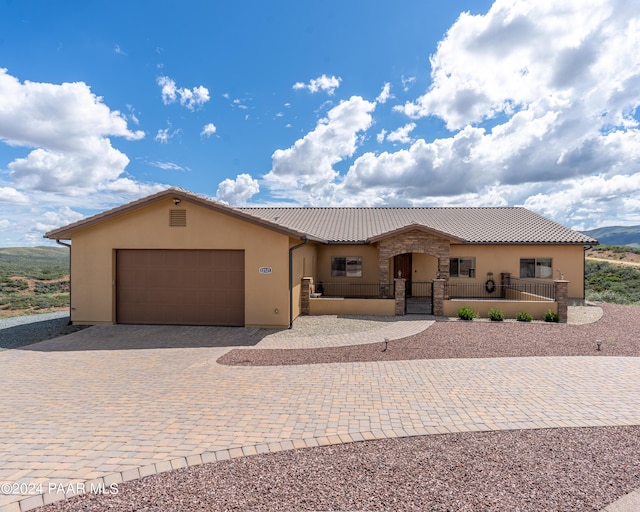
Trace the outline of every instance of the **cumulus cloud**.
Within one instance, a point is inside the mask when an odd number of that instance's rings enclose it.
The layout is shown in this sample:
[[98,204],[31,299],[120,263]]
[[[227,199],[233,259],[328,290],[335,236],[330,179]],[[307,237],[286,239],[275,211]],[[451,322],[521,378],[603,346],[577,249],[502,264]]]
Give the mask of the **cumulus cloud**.
[[207,123],[203,128],[201,132],[201,136],[209,137],[215,134],[217,130],[216,126],[212,123]]
[[123,137],[128,140],[138,140],[144,137],[144,132],[128,130],[126,117],[118,111],[111,111],[103,102],[102,98],[92,93],[90,87],[83,82],[56,84],[26,81],[22,83],[15,77],[9,75],[6,69],[0,69],[0,140],[12,146],[37,148],[24,157],[18,158],[8,164],[10,178],[17,189],[53,191],[63,194],[78,194],[93,190],[101,184],[117,178],[122,173],[129,162],[128,157],[112,146],[109,136]]
[[[432,82],[425,94],[395,109],[411,118],[440,117],[452,134],[433,140],[416,139],[411,146],[394,152],[366,153],[355,159],[343,180],[337,183],[335,194],[347,202],[359,197],[388,204],[476,205],[487,204],[523,204],[562,222],[583,218],[585,225],[593,226],[603,211],[623,219],[639,219],[637,182],[640,171],[640,133],[636,114],[640,101],[640,15],[624,1],[575,0],[559,3],[497,0],[486,15],[461,14],[431,57]],[[377,137],[407,142],[410,124],[391,134],[381,131]]]
[[340,85],[342,78],[333,76],[329,77],[324,74],[315,79],[311,79],[308,83],[298,82],[293,85],[293,90],[298,90],[305,89],[313,93],[321,91],[327,92],[329,95],[333,95],[335,91]]
[[631,8],[616,0],[570,0],[560,3],[497,0],[486,15],[473,15],[463,13],[438,46],[438,51],[431,57],[432,85],[425,95],[398,108],[413,118],[437,115],[444,120],[451,131],[503,114],[510,115],[517,110],[523,110],[543,98],[555,108],[562,108],[568,102],[582,101],[586,108],[598,104],[616,117],[623,116],[618,107],[610,111],[612,97],[616,91],[611,85],[620,85],[637,74],[637,70],[628,64],[636,61],[638,16]]
[[320,120],[314,130],[295,142],[293,146],[285,150],[276,150],[272,156],[272,169],[264,178],[271,190],[293,190],[297,189],[305,194],[308,201],[325,200],[331,186],[339,173],[332,167],[346,157],[352,157],[359,143],[358,133],[368,130],[372,123],[372,112],[377,104],[365,100],[358,96],[354,96],[331,109],[325,118]]
[[260,191],[259,183],[248,174],[239,174],[235,180],[230,179],[226,179],[219,184],[216,194],[216,199],[222,202],[235,206],[244,206],[249,199]]
[[163,104],[168,105],[178,101],[183,106],[192,111],[200,108],[211,99],[207,88],[201,85],[190,89],[177,86],[174,80],[166,76],[161,76],[157,78],[157,83],[161,88],[161,93]]

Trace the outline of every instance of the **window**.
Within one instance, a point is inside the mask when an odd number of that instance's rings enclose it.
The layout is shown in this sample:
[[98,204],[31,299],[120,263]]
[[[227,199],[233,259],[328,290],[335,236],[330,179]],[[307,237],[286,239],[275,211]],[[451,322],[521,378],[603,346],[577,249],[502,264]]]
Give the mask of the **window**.
[[552,278],[552,258],[524,258],[520,260],[520,278],[540,278],[545,279]]
[[475,277],[475,258],[450,258],[450,277]]
[[332,257],[331,262],[331,273],[332,277],[362,277],[362,258],[358,256],[354,257]]

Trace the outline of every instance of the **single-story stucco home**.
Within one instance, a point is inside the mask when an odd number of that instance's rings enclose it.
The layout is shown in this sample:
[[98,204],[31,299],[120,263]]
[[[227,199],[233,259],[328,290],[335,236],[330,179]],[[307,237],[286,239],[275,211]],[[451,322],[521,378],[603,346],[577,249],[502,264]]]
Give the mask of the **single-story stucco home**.
[[423,313],[454,317],[459,306],[470,305],[483,316],[491,308],[500,308],[508,316],[524,310],[539,318],[549,310],[566,317],[566,303],[584,299],[584,249],[599,242],[521,207],[232,207],[179,188],[171,188],[46,233],[45,237],[71,247],[71,321],[75,324],[164,324],[287,327],[301,314],[350,314],[401,315],[412,308]]

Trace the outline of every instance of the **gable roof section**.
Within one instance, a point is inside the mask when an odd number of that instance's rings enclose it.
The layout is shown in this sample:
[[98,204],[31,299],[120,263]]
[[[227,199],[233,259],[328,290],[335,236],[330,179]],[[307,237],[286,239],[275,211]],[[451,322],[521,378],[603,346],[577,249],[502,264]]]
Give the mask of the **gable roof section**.
[[229,216],[261,226],[297,239],[306,238],[306,233],[299,232],[277,223],[245,213],[240,210],[212,200],[200,195],[175,187],[171,188],[98,214],[81,220],[60,228],[45,233],[44,237],[51,239],[69,239],[73,232],[136,210],[161,200],[173,198],[191,202]]
[[243,212],[269,220],[333,243],[369,243],[385,238],[404,228],[418,225],[453,241],[474,244],[598,244],[597,240],[575,231],[521,207],[431,207],[419,208],[385,207],[363,208],[280,208],[258,207],[254,208],[240,208]]
[[418,231],[447,240],[451,242],[455,242],[462,243],[464,240],[456,236],[433,229],[416,223],[412,223],[403,227],[398,228],[382,234],[374,236],[367,240],[372,243],[395,236],[407,233],[413,231]]

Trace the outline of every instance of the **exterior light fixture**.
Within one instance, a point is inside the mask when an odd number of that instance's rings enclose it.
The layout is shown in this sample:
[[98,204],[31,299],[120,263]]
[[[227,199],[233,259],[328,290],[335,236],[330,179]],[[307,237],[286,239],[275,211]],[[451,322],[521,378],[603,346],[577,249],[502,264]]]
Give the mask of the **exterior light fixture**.
[[602,340],[596,340],[597,347],[597,351],[601,351]]
[[174,205],[176,205],[180,204],[181,200],[177,198],[174,198],[173,201]]

